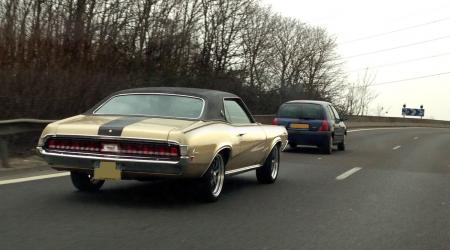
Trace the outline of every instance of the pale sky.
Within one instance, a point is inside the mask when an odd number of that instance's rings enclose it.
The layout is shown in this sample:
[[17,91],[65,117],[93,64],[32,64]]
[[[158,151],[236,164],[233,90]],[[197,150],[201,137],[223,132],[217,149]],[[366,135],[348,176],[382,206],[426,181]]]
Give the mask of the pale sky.
[[[350,80],[356,80],[367,66],[371,72],[376,74],[375,84],[411,78],[450,72],[450,0],[409,1],[401,0],[383,0],[373,1],[351,0],[321,0],[309,1],[287,0],[263,0],[263,3],[272,5],[273,10],[287,16],[296,17],[307,23],[327,28],[330,34],[336,36],[339,45],[338,52],[343,58],[350,57],[346,59],[345,68]],[[376,86],[372,87],[379,97],[372,102],[370,114],[374,115],[377,105],[382,106],[389,111],[387,116],[401,116],[402,105],[406,103],[408,107],[417,108],[422,104],[425,109],[425,118],[450,120],[450,73],[444,75]],[[363,56],[353,57],[352,56],[435,39],[439,40],[421,44]],[[409,27],[421,26],[373,38],[350,42],[354,40]],[[399,64],[380,67],[376,66],[407,61],[425,57],[433,57],[427,59],[417,60]]]

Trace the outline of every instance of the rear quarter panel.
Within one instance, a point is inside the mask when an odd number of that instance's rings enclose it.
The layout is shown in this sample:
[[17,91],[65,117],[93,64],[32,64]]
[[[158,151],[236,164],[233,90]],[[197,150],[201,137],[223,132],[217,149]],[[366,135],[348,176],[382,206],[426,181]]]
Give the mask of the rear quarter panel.
[[[240,139],[236,136],[236,131],[229,124],[219,122],[215,123],[210,123],[200,127],[187,131],[182,132],[180,131],[171,133],[169,138],[188,146],[188,155],[192,157],[187,168],[185,169],[184,174],[185,177],[200,177],[207,170],[216,154],[224,148],[229,148],[231,151],[230,159],[231,161],[237,151],[233,151],[233,147],[235,150]],[[263,158],[260,159],[260,164],[263,164],[274,145],[280,142],[283,149],[287,142],[287,132],[285,128],[280,126],[266,125],[259,125],[266,137]]]
[[169,138],[171,140],[179,141],[180,143],[188,146],[188,154],[191,158],[187,167],[184,172],[184,176],[189,177],[200,177],[208,168],[213,159],[218,152],[224,148],[228,148],[232,149],[234,145],[238,142],[230,126],[224,123],[218,122],[212,122],[191,130],[185,131],[174,131],[170,133]]
[[264,157],[261,161],[262,165],[273,147],[278,143],[280,142],[281,144],[281,149],[285,149],[284,148],[287,144],[287,138],[288,134],[286,129],[284,126],[266,125],[261,125],[266,134],[267,138],[266,142],[267,144],[268,149]]

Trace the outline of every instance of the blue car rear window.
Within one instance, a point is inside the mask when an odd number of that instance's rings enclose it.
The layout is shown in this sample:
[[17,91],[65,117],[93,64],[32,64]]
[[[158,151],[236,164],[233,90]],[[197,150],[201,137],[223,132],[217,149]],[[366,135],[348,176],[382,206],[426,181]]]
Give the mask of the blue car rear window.
[[324,120],[325,116],[324,111],[321,105],[317,104],[305,103],[287,103],[280,106],[277,116],[279,117],[290,118],[292,118],[310,120]]

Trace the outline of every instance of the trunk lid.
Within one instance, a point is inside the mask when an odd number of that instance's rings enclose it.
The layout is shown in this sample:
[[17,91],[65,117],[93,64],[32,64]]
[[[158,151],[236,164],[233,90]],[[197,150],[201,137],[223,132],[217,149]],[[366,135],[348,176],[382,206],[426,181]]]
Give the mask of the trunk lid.
[[287,130],[297,130],[314,131],[318,131],[320,128],[323,122],[323,120],[309,120],[305,119],[287,118],[276,118],[278,122],[277,121],[277,125],[285,126]]
[[141,117],[106,116],[79,116],[74,118],[61,121],[57,123],[57,135],[72,135],[95,136],[99,135],[108,136],[114,136],[156,140],[167,140],[170,132],[176,130],[182,131],[188,129],[192,129],[202,125],[203,121],[192,120],[172,119]]

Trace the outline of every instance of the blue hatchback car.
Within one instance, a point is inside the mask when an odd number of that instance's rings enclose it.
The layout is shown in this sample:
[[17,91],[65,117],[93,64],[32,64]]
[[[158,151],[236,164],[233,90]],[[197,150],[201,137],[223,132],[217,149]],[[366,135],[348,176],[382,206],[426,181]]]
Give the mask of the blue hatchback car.
[[323,153],[331,154],[333,145],[337,145],[338,150],[345,150],[345,139],[347,132],[346,126],[336,110],[330,103],[322,101],[300,100],[296,100],[287,102],[281,105],[272,123],[271,124],[285,126],[288,132],[289,145],[294,148],[300,145],[316,146],[320,148]]

